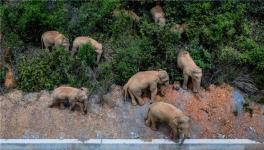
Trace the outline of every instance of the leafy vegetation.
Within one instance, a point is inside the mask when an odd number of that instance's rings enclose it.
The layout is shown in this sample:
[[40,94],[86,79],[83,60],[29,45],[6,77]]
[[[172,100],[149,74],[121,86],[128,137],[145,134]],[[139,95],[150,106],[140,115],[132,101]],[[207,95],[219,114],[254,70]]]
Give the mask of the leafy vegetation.
[[[14,64],[18,81],[18,87],[26,91],[36,91],[44,89],[52,89],[59,84],[68,84],[74,86],[100,86],[104,87],[114,83],[123,85],[129,77],[139,71],[163,68],[167,70],[172,81],[182,80],[181,71],[177,69],[177,53],[183,49],[188,50],[197,64],[203,69],[204,75],[203,79],[207,84],[227,82],[231,83],[239,75],[244,74],[249,75],[260,89],[264,87],[264,47],[263,43],[264,31],[263,13],[264,9],[264,2],[230,1],[162,1],[161,5],[164,10],[166,18],[166,24],[163,28],[154,23],[149,11],[156,3],[148,0],[140,1],[102,0],[98,1],[11,1],[0,6],[1,33],[5,36],[1,46],[11,48],[14,56],[11,62]],[[51,52],[40,50],[40,38],[42,33],[49,30],[56,30],[65,34],[72,41],[76,36],[87,35],[102,43],[104,48],[104,57],[99,65],[95,65],[96,55],[93,48],[88,45],[83,46],[75,56],[71,56],[70,53],[60,48]],[[125,10],[132,10],[141,18],[137,23],[125,15],[113,15],[113,11]],[[171,28],[176,24],[187,24],[185,32],[172,32]],[[1,70],[0,82],[4,76]]]

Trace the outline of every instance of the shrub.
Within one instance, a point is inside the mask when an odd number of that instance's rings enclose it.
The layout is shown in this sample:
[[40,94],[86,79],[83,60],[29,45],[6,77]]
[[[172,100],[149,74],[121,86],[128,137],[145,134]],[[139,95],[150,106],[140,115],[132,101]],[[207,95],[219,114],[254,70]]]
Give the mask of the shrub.
[[85,44],[81,46],[77,54],[77,55],[80,59],[80,60],[85,62],[88,66],[94,66],[96,64],[96,60],[97,56],[95,50],[96,49],[89,44]]
[[70,33],[77,36],[78,35],[90,35],[93,33],[97,32],[101,32],[108,33],[102,30],[109,21],[110,16],[118,1],[110,0],[101,0],[99,1],[91,1],[83,3],[80,7],[76,13],[76,14],[69,23],[69,27]]
[[114,47],[115,51],[113,55],[114,59],[113,64],[113,68],[115,75],[115,82],[118,84],[123,84],[133,75],[137,72],[139,71],[146,70],[151,67],[153,60],[152,61],[152,56],[154,49],[151,44],[146,38],[142,37],[142,38],[138,37],[134,37],[130,35],[124,34],[116,41],[116,42]]
[[[64,17],[65,12],[63,8],[63,2],[54,2],[50,3],[47,1],[24,1],[20,2],[16,2],[16,4],[10,5],[5,5],[4,10],[4,16],[3,20],[5,20],[5,25],[11,26],[10,27],[10,29],[21,37],[22,37],[23,41],[32,42],[40,41],[40,37],[43,32],[47,30],[57,30],[61,31],[67,27],[66,20]],[[50,13],[45,13],[48,11]]]
[[38,91],[44,89],[50,90],[57,86],[61,84],[68,84],[72,86],[90,86],[90,75],[88,69],[86,68],[86,64],[82,63],[78,58],[74,59],[69,53],[62,48],[58,48],[50,53],[46,51],[41,53],[41,51],[37,56],[30,58],[29,56],[25,56],[21,57],[17,65],[18,71],[18,79],[19,83],[18,87],[25,91]]
[[209,50],[203,49],[198,49],[191,51],[191,54],[190,54],[194,60],[196,64],[204,70],[207,70],[212,68],[212,59],[211,54],[207,51]]

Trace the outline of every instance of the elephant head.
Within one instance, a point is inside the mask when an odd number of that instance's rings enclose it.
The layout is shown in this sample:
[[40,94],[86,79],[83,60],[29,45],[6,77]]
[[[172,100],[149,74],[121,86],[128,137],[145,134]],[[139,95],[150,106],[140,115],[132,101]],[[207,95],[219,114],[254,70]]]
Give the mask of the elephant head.
[[170,126],[174,135],[173,135],[174,137],[172,138],[176,138],[176,136],[180,138],[181,140],[180,144],[184,144],[183,143],[186,138],[189,138],[190,124],[190,118],[186,116],[179,116],[181,117],[177,117],[173,120],[169,122],[169,126]]
[[84,102],[88,99],[89,91],[87,88],[83,87],[82,86],[79,90],[77,97],[81,102]]
[[197,68],[192,71],[192,76],[193,90],[194,92],[198,92],[200,90],[200,86],[202,75],[202,70],[199,68]]
[[169,85],[169,78],[168,73],[164,70],[158,70],[158,72],[159,82],[157,83],[161,84],[165,84],[166,86]]
[[56,37],[55,42],[55,46],[62,46],[67,50],[69,50],[70,42],[69,44],[69,39],[64,36],[65,35],[60,34],[60,35]]

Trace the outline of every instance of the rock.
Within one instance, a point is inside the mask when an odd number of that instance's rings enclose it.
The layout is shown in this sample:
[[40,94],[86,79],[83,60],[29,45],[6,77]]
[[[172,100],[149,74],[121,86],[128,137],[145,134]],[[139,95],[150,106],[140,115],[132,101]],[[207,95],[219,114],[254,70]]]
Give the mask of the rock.
[[217,137],[221,139],[224,139],[226,136],[227,135],[221,134],[217,134]]
[[33,93],[29,93],[25,94],[23,100],[26,102],[33,102],[38,100],[40,95],[40,93],[35,92]]
[[120,107],[124,104],[124,100],[123,89],[121,86],[117,85],[115,85],[115,84],[110,87],[110,92],[106,93],[108,94],[103,95],[103,102],[110,106],[111,107]]
[[101,98],[102,100],[101,95],[97,94],[93,94],[89,96],[89,103],[96,104],[100,104],[101,102]]
[[237,115],[241,115],[243,111],[243,105],[245,102],[245,100],[241,92],[237,89],[233,89],[232,94],[232,106],[233,112]]
[[130,133],[129,131],[129,137],[133,139],[137,139],[140,138],[139,134],[136,132],[131,131]]
[[238,77],[233,81],[233,83],[234,85],[241,90],[246,93],[252,95],[256,93],[258,91],[259,91],[255,84],[253,79],[248,75],[243,75]]
[[10,92],[6,94],[5,93],[5,97],[9,99],[12,103],[18,103],[22,101],[23,99],[23,91],[14,89],[15,90],[13,90]]

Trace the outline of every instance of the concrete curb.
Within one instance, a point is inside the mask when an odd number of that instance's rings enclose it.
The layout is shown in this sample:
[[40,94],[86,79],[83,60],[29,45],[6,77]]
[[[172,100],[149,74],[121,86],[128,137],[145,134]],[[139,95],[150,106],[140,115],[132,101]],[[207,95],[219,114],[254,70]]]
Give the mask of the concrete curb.
[[[168,139],[90,139],[82,141],[78,139],[0,139],[0,144],[178,144]],[[184,143],[185,144],[262,144],[260,143],[252,140],[246,139],[186,139]]]
[[247,139],[186,139],[183,145],[180,145],[168,139],[123,139],[90,139],[82,141],[75,139],[0,139],[0,150],[91,150],[151,150],[185,150],[183,149],[192,150],[264,150],[264,144],[254,141]]

